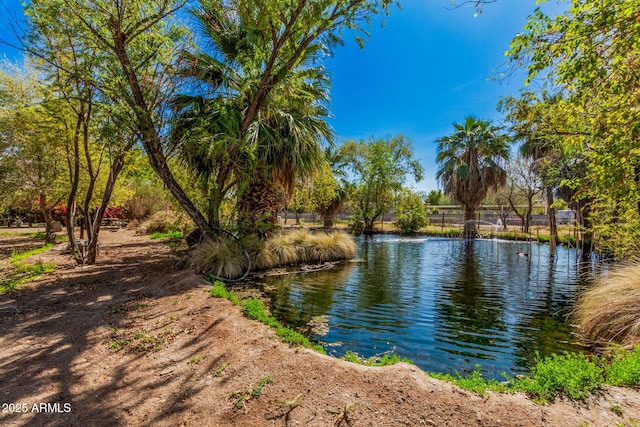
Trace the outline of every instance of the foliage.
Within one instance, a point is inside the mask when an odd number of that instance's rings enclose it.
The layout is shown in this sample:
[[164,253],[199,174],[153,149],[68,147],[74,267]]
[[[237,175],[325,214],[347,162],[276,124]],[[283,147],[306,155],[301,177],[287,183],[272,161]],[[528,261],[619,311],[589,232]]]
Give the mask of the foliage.
[[596,237],[595,244],[619,257],[633,256],[639,250],[636,243],[640,237],[640,154],[638,147],[640,113],[637,109],[640,80],[637,73],[638,56],[637,39],[640,23],[637,19],[638,1],[597,0],[576,0],[566,12],[554,17],[546,16],[539,9],[531,16],[523,32],[513,39],[509,53],[511,64],[517,67],[528,67],[529,81],[538,78],[549,78],[555,86],[562,89],[562,103],[535,103],[538,110],[544,112],[543,131],[556,137],[563,137],[561,144],[563,151],[573,151],[568,158],[581,166],[581,173],[565,178],[563,184],[573,190],[572,201],[579,204],[585,218],[583,231]]
[[147,220],[142,223],[140,227],[145,233],[152,234],[158,233],[162,234],[173,233],[182,233],[183,235],[190,231],[192,227],[190,220],[185,214],[179,211],[169,210],[164,210],[155,213]]
[[400,193],[399,200],[396,208],[397,214],[397,225],[403,233],[414,233],[429,223],[427,216],[425,207],[421,198],[419,195],[409,190],[406,190]]
[[352,173],[352,180],[355,189],[353,196],[355,207],[356,221],[363,221],[365,232],[369,233],[373,231],[375,221],[392,207],[395,195],[400,191],[408,176],[412,177],[417,181],[422,179],[423,170],[418,161],[413,158],[413,148],[411,142],[401,134],[390,139],[374,139],[367,141],[346,141],[341,148],[341,154]]
[[498,382],[494,380],[485,379],[478,368],[468,375],[428,374],[434,377],[451,382],[461,387],[482,395],[487,391],[504,392],[524,392],[528,394],[538,403],[553,401],[556,397],[563,396],[575,399],[584,399],[592,392],[608,385],[635,387],[640,386],[640,345],[633,350],[629,351],[614,348],[613,353],[609,358],[596,356],[588,357],[581,353],[570,353],[556,354],[543,358],[538,357],[529,375],[512,378],[505,376],[506,382]]
[[428,193],[427,198],[427,204],[433,206],[439,205],[443,202],[444,196],[442,190],[432,190]]
[[479,366],[476,367],[469,375],[465,375],[458,373],[454,375],[438,373],[429,373],[429,375],[435,378],[453,383],[459,387],[473,392],[483,396],[489,391],[500,392],[505,392],[509,391],[508,387],[503,383],[493,380],[484,378]]
[[170,239],[174,240],[183,238],[183,233],[180,231],[171,231],[164,233],[160,233],[158,232],[154,233],[149,236],[150,239]]
[[4,61],[0,74],[0,142],[0,200],[0,208],[7,207],[26,215],[41,214],[45,221],[47,241],[52,243],[55,239],[53,228],[52,212],[67,194],[66,177],[66,159],[64,155],[65,125],[60,119],[55,109],[60,107],[33,65],[26,62],[22,68]]
[[322,354],[326,354],[324,348],[320,345],[314,344],[302,334],[284,326],[274,318],[268,314],[264,304],[259,300],[255,298],[249,298],[243,301],[240,300],[233,291],[227,290],[222,282],[216,281],[210,291],[211,296],[230,300],[233,304],[241,306],[245,315],[250,318],[257,320],[272,328],[280,339],[284,342],[294,346],[299,346],[312,349]]
[[561,355],[555,354],[543,359],[538,359],[532,370],[532,378],[523,378],[516,380],[516,388],[521,391],[525,391],[536,400],[542,402],[553,399],[556,395],[566,395],[574,399],[581,399],[587,397],[590,393],[603,385],[605,378],[604,369],[595,361],[590,360],[583,353],[565,353]]
[[450,135],[442,137],[438,139],[437,157],[438,167],[437,177],[442,183],[445,193],[464,206],[465,214],[465,224],[464,237],[473,238],[476,233],[474,220],[476,210],[488,193],[496,190],[506,183],[506,172],[504,168],[504,163],[508,158],[508,146],[509,138],[500,127],[492,125],[490,121],[479,120],[473,117],[466,117],[463,124],[454,123],[454,132]]
[[588,340],[597,344],[605,344],[616,343],[631,346],[640,344],[640,264],[636,262],[612,267],[605,273],[596,278],[594,285],[584,291],[577,301],[574,313],[577,320],[580,333]]

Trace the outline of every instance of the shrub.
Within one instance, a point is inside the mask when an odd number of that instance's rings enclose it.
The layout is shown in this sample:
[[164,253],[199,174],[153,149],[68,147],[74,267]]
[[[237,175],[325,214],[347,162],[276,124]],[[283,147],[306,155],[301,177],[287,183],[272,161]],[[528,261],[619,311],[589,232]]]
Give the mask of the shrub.
[[598,388],[604,383],[605,375],[604,369],[597,364],[598,360],[591,360],[581,353],[565,353],[560,355],[554,354],[543,359],[538,359],[532,370],[532,376],[516,380],[516,389],[527,392],[534,400],[542,402],[553,399],[556,395],[566,395],[575,399],[581,399],[586,397],[594,390]]
[[599,344],[608,343],[617,343],[628,347],[632,347],[640,343],[640,264],[639,262],[612,267],[610,271],[597,278],[593,286],[584,292],[579,298],[574,311],[578,324],[579,330],[586,339]]
[[189,217],[184,213],[171,210],[164,210],[155,213],[147,220],[142,223],[141,227],[145,233],[149,234],[160,233],[180,232],[186,235],[189,230],[193,228],[193,225]]
[[414,233],[421,228],[426,226],[429,222],[427,218],[426,210],[421,199],[417,194],[408,191],[400,201],[397,210],[397,218],[396,225],[404,233]]

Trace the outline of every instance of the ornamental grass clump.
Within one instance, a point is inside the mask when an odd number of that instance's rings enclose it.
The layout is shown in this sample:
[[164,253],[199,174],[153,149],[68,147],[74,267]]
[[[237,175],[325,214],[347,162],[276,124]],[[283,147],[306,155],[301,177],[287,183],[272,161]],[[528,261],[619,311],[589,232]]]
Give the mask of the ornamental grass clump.
[[[273,236],[263,242],[255,238],[247,237],[243,238],[243,243],[251,256],[252,270],[265,270],[278,267],[289,266],[308,263],[320,263],[350,259],[355,256],[356,246],[352,237],[345,233],[338,232],[329,234],[325,233],[314,234],[306,231],[294,231],[289,233]],[[246,270],[246,260],[240,245],[232,239],[224,239],[214,242],[204,242],[200,244],[191,252],[190,265],[197,270],[219,277],[232,279],[240,277]]]
[[599,345],[616,343],[628,348],[640,344],[640,261],[615,267],[608,272],[597,278],[595,284],[583,293],[576,304],[575,313],[579,330],[584,339]]

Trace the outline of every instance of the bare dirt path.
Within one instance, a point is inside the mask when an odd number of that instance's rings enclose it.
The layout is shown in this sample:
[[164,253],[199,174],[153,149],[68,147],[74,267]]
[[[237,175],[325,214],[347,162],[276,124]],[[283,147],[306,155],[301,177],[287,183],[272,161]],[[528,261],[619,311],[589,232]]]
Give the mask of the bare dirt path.
[[[268,327],[243,317],[239,308],[224,300],[211,298],[206,291],[210,285],[190,271],[176,271],[175,258],[167,246],[124,230],[102,232],[102,256],[96,266],[77,267],[64,255],[62,245],[36,257],[59,265],[58,271],[32,283],[18,291],[0,296],[0,302],[17,306],[21,313],[0,312],[0,426],[420,426],[601,426],[632,425],[634,419],[640,419],[640,392],[614,387],[583,403],[561,402],[540,407],[521,394],[478,396],[431,378],[412,365],[402,364],[380,368],[365,367],[281,344]],[[262,379],[269,377],[273,380],[264,386],[260,396],[251,396]]]

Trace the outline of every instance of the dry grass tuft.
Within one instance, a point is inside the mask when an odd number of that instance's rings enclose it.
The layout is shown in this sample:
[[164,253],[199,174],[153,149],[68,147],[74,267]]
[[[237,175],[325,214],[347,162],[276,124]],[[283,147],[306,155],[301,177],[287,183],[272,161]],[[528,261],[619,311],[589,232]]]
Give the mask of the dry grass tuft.
[[[338,232],[330,234],[323,233],[315,234],[305,231],[294,231],[289,233],[273,236],[264,242],[252,237],[242,239],[252,258],[252,269],[263,270],[284,266],[288,266],[306,263],[322,263],[330,261],[339,261],[355,257],[356,246],[352,237],[345,233]],[[233,241],[226,239],[219,242],[199,244],[191,254],[190,265],[198,270],[217,276],[231,279],[239,277],[243,274],[246,268],[246,261],[239,245]]]
[[220,239],[222,240],[211,242],[204,242],[198,245],[192,252],[190,258],[190,265],[200,271],[211,274],[217,277],[221,277],[229,279],[235,279],[240,277],[245,273],[247,261],[242,251],[241,247],[237,242],[230,239]]
[[141,223],[137,229],[147,234],[160,233],[167,233],[177,231],[179,231],[186,235],[189,230],[193,229],[193,224],[190,218],[184,213],[180,211],[168,210],[164,210],[155,213],[149,218]]
[[584,292],[578,301],[574,312],[578,322],[578,327],[585,338],[597,344],[605,344],[616,343],[631,347],[640,344],[640,262],[636,262],[618,266],[613,268],[607,273],[598,278],[593,286]]

